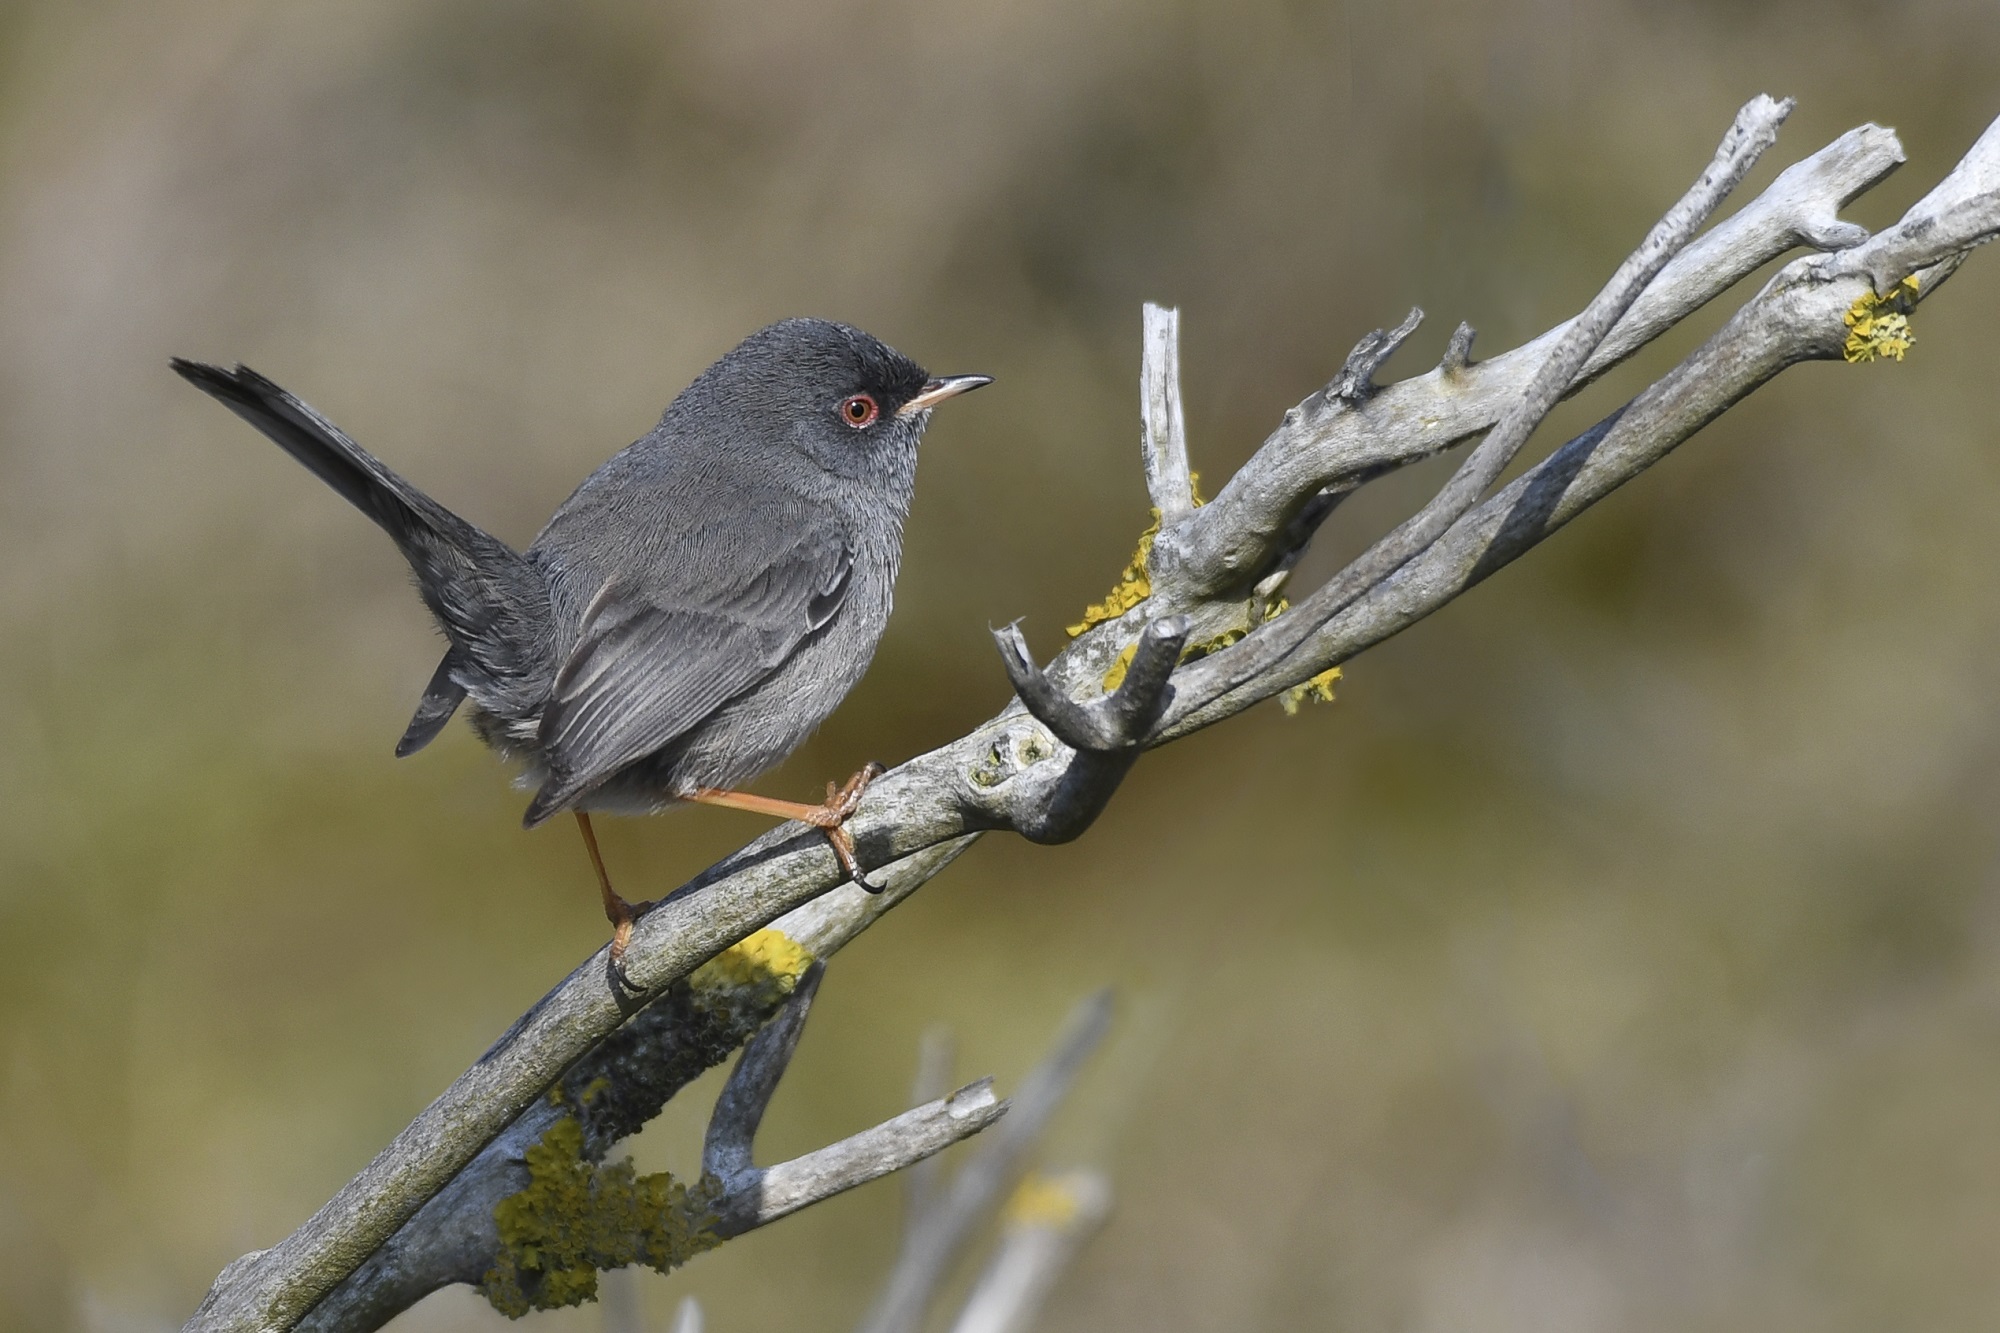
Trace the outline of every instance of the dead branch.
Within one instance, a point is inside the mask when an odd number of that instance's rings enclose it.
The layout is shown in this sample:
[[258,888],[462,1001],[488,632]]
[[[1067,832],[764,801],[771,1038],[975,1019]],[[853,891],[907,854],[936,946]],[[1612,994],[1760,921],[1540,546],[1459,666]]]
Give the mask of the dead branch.
[[[2000,123],[1901,221],[1873,237],[1836,213],[1903,161],[1893,132],[1865,125],[1790,168],[1731,218],[1687,240],[1774,133],[1789,106],[1763,97],[1747,105],[1704,176],[1582,315],[1513,351],[1475,365],[1464,325],[1432,372],[1377,388],[1373,379],[1415,323],[1365,339],[1330,383],[1296,407],[1208,505],[1194,506],[1178,380],[1178,317],[1160,310],[1146,314],[1142,376],[1143,466],[1161,521],[1130,608],[1090,628],[1039,670],[1017,631],[1002,634],[1002,658],[1020,699],[970,734],[900,766],[874,784],[851,826],[862,857],[890,887],[878,900],[847,886],[823,838],[793,825],[771,832],[694,878],[638,923],[618,986],[600,953],[559,984],[290,1238],[227,1266],[188,1329],[259,1330],[378,1327],[389,1305],[360,1303],[334,1319],[338,1293],[392,1268],[437,1283],[465,1280],[463,1236],[491,1224],[492,1208],[518,1188],[520,1154],[546,1134],[551,1090],[570,1098],[603,1077],[617,1113],[585,1127],[586,1152],[614,1140],[681,1087],[698,1052],[745,1042],[779,1002],[767,996],[739,1011],[694,982],[700,968],[765,927],[803,960],[827,957],[991,829],[1059,843],[1088,827],[1140,753],[1297,688],[1451,601],[1638,474],[1787,366],[1849,353],[1848,314],[1895,305],[1899,315],[1931,296],[1971,250],[2000,232]],[[1549,408],[1770,261],[1801,247],[1819,252],[1791,261],[1679,366],[1495,493],[1486,492]],[[1344,494],[1393,470],[1483,434],[1486,438],[1430,507],[1287,611],[1277,599],[1299,555]],[[642,1075],[620,1043],[668,1053],[668,1076]]]

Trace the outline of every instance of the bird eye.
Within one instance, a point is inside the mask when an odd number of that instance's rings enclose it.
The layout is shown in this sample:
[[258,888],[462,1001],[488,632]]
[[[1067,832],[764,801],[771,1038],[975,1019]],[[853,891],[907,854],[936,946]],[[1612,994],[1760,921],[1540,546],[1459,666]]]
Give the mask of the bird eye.
[[879,415],[879,408],[875,399],[867,393],[858,393],[844,399],[838,409],[843,421],[850,426],[857,429],[864,428],[876,421]]

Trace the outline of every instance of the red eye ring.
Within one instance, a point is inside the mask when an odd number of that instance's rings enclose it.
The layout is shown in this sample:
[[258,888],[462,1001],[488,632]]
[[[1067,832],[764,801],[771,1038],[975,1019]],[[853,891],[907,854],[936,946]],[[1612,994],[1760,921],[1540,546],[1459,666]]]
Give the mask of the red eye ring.
[[838,409],[842,421],[852,428],[861,429],[873,424],[880,416],[879,406],[873,396],[867,393],[856,393],[844,399]]

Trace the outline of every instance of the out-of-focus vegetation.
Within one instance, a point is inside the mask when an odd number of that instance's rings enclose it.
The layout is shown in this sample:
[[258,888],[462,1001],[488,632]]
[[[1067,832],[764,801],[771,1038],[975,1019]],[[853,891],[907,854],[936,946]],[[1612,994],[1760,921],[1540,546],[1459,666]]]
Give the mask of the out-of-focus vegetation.
[[[997,386],[940,414],[928,443],[896,619],[870,678],[767,790],[787,794],[954,737],[1006,697],[985,626],[1023,614],[1042,651],[1113,579],[1147,517],[1135,454],[1138,303],[1182,305],[1191,438],[1211,489],[1365,332],[1420,302],[1433,317],[1391,373],[1420,371],[1461,316],[1493,351],[1582,304],[1760,90],[1800,98],[1773,165],[1870,118],[1899,128],[1913,164],[1853,210],[1878,225],[1936,179],[2000,108],[2000,8],[1967,0],[1787,3],[917,3],[137,2],[13,4],[0,21],[0,1154],[0,1327],[105,1331],[177,1328],[221,1263],[292,1228],[604,933],[585,859],[568,827],[520,832],[522,797],[462,727],[410,762],[389,757],[437,647],[391,546],[316,480],[166,371],[168,354],[246,360],[294,389],[447,503],[516,542],[716,353],[771,318],[811,312],[862,324],[937,370],[994,373]],[[923,1024],[954,1024],[968,1069],[1016,1077],[1077,994],[1111,980],[1127,997],[1118,1037],[1054,1147],[1112,1170],[1122,1206],[1051,1308],[1049,1329],[1873,1330],[1986,1324],[2000,1286],[2000,910],[1991,827],[2000,778],[2000,389],[1991,368],[2000,255],[1981,254],[1921,312],[1906,363],[1797,368],[1523,564],[1349,669],[1336,706],[1258,713],[1149,758],[1083,842],[1057,850],[992,839],[838,959],[762,1150],[797,1152],[896,1111]],[[877,1185],[639,1285],[657,1324],[691,1290],[719,1329],[842,1329],[864,1308],[894,1249],[896,1191]],[[759,830],[759,820],[706,810],[604,827],[621,886],[650,897]],[[1422,494],[1434,470],[1345,510],[1324,544],[1348,550]],[[637,1144],[642,1168],[689,1163],[704,1107],[692,1094]],[[1558,418],[1575,429],[1693,344],[1712,313]],[[460,1291],[413,1311],[410,1329],[493,1329],[500,1317]],[[538,1318],[549,1329],[596,1328],[589,1309]]]

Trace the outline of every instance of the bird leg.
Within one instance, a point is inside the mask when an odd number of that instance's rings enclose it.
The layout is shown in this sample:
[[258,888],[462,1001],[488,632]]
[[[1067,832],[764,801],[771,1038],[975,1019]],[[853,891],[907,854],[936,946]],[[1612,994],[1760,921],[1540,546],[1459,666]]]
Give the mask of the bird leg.
[[855,812],[868,785],[885,771],[881,765],[871,762],[842,785],[828,782],[826,801],[818,806],[720,789],[699,789],[682,798],[692,802],[747,811],[808,824],[823,831],[844,872],[856,885],[871,893],[881,893],[883,886],[868,881],[857,859],[853,839],[843,825]]
[[610,958],[614,965],[620,961],[630,939],[634,921],[653,903],[630,904],[614,891],[611,885],[589,816],[582,811],[574,811],[575,816],[599,883],[606,915],[614,928]]

